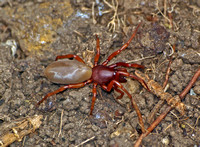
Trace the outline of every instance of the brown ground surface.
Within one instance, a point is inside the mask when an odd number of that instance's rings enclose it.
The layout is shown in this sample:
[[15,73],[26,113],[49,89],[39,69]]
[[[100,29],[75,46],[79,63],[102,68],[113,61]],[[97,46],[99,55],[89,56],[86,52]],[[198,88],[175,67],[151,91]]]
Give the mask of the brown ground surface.
[[[98,34],[100,39],[101,53],[100,62],[104,61],[111,53],[118,49],[128,40],[136,26],[142,21],[142,25],[139,30],[137,35],[133,40],[128,48],[110,62],[113,63],[121,61],[126,62],[132,61],[145,66],[145,72],[153,79],[161,84],[165,81],[165,76],[171,50],[169,45],[175,45],[176,49],[172,56],[173,58],[167,92],[176,95],[180,93],[188,83],[199,67],[200,63],[200,0],[194,0],[189,2],[186,0],[167,0],[165,8],[164,1],[160,1],[157,7],[157,1],[139,0],[134,1],[128,0],[118,2],[118,9],[116,19],[114,22],[116,28],[109,31],[108,25],[115,13],[114,8],[117,7],[116,0],[114,6],[105,3],[107,1],[95,1],[94,3],[88,0],[54,1],[37,0],[32,1],[19,0],[15,1],[4,0],[0,2],[0,53],[0,135],[3,135],[5,129],[2,124],[8,124],[17,119],[38,114],[43,114],[42,126],[32,134],[26,137],[20,142],[14,142],[10,147],[19,146],[75,146],[90,138],[83,146],[118,146],[122,147],[133,146],[140,133],[140,129],[135,111],[129,104],[129,100],[125,97],[121,100],[122,105],[116,102],[114,92],[107,93],[99,87],[96,101],[93,116],[89,116],[92,93],[92,84],[79,89],[70,89],[51,97],[46,103],[53,107],[51,111],[42,111],[43,107],[48,107],[43,104],[40,109],[35,109],[35,104],[46,94],[59,88],[61,86],[52,83],[45,78],[43,74],[44,68],[50,63],[54,61],[57,55],[72,53],[81,56],[89,64],[93,62],[93,58],[96,45],[95,34]],[[142,146],[200,146],[200,80],[198,80],[182,102],[186,105],[186,113],[183,117],[175,110],[169,113],[165,119],[154,129],[154,131],[143,140]],[[159,98],[148,92],[138,83],[129,81],[127,85],[127,88],[136,100],[144,118],[145,127],[149,126],[146,120],[159,99]],[[15,53],[15,45],[8,45],[8,39],[17,43],[17,49]],[[166,108],[166,104],[156,113],[157,117]],[[171,12],[173,20],[170,26],[170,20],[168,14],[164,12]],[[153,14],[157,20],[155,25],[151,20]],[[61,119],[62,113],[62,125],[61,134],[59,135]],[[116,117],[116,112],[120,112],[120,117]],[[162,144],[164,140],[170,141],[166,144]],[[92,8],[94,5],[94,17],[92,14]],[[133,73],[134,69],[129,69],[129,72]]]

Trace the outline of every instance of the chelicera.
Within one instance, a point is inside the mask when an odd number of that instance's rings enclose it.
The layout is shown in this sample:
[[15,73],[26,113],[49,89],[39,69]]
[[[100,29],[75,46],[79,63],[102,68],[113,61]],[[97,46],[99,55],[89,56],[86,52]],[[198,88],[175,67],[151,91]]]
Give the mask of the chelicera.
[[[90,111],[90,115],[92,115],[96,98],[97,92],[97,85],[100,85],[104,90],[109,92],[112,88],[121,94],[116,99],[121,99],[125,92],[131,100],[132,104],[136,111],[140,121],[140,124],[143,125],[141,119],[142,119],[140,111],[136,103],[132,98],[128,91],[120,84],[126,82],[125,76],[126,77],[132,78],[139,81],[143,85],[147,88],[147,87],[144,81],[138,77],[132,74],[127,72],[127,69],[121,67],[144,68],[144,66],[137,64],[133,64],[122,62],[118,62],[114,64],[108,65],[109,61],[128,47],[129,44],[136,34],[138,29],[141,24],[141,22],[135,30],[130,38],[121,48],[114,52],[110,55],[108,57],[102,64],[98,64],[99,59],[100,55],[100,44],[98,35],[96,41],[96,54],[94,60],[94,64],[93,68],[87,66],[83,60],[79,56],[71,54],[58,56],[56,57],[56,61],[47,66],[44,73],[45,75],[51,82],[61,84],[68,84],[63,86],[56,90],[47,94],[44,98],[37,103],[38,106],[45,100],[49,97],[63,91],[67,89],[76,88],[80,88],[86,85],[86,84],[93,83],[93,95],[91,107]],[[73,58],[76,60],[69,60],[69,58]],[[61,58],[63,60],[57,60]]]

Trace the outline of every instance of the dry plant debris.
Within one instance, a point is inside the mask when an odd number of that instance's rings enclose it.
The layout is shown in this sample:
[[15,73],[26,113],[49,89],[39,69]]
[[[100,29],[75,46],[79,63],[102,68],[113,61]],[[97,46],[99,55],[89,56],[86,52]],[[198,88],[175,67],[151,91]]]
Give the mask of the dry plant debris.
[[183,115],[184,115],[185,111],[184,113],[185,106],[181,101],[178,95],[174,96],[174,97],[170,94],[166,92],[164,92],[164,90],[162,86],[158,83],[153,80],[151,80],[148,76],[148,75],[141,73],[143,72],[137,71],[134,73],[139,77],[144,80],[151,91],[153,93],[157,96],[161,98],[162,100],[166,100],[168,104],[169,105],[174,108],[178,111]]
[[[3,128],[6,129],[9,131],[4,132],[4,134],[0,136],[0,147],[5,147],[16,141],[22,141],[23,137],[29,134],[34,132],[35,130],[39,128],[42,122],[39,120],[43,118],[43,116],[41,115],[34,115],[36,116],[26,118],[21,121],[17,122],[19,121],[15,122],[16,121],[11,122],[11,124],[7,124],[5,125],[9,128]],[[11,129],[10,126],[13,126]]]
[[111,10],[104,11],[103,14],[109,13],[113,11],[114,11],[114,15],[111,17],[111,21],[109,22],[107,26],[109,29],[109,31],[114,32],[115,32],[116,28],[116,20],[119,28],[120,24],[120,22],[118,16],[118,0],[115,0],[115,3],[114,0],[112,0],[112,4],[109,3],[105,0],[103,0],[105,4],[111,8]]
[[[150,134],[152,130],[154,130],[157,125],[162,121],[173,108],[172,106],[168,106],[162,114],[160,114],[154,122],[148,127],[146,132],[141,134],[139,138],[137,140],[134,146],[135,147],[139,147],[144,137],[145,137],[149,134]],[[180,99],[181,101],[189,91],[194,84],[196,82],[200,75],[200,68],[199,68],[192,78],[189,83],[183,91],[178,95]],[[197,121],[198,123],[198,118]]]

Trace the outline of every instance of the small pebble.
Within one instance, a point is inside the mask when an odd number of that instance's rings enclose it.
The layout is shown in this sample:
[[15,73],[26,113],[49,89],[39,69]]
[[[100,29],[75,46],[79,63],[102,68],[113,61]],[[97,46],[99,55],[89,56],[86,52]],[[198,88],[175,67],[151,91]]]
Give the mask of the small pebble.
[[161,141],[164,145],[169,145],[169,138],[168,137],[164,137]]

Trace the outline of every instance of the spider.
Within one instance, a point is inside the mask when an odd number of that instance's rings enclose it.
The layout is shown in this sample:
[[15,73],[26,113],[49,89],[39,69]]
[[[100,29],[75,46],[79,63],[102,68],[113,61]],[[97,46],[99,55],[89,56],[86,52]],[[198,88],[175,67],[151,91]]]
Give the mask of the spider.
[[[87,66],[83,60],[79,56],[71,54],[57,56],[55,61],[46,67],[44,74],[51,82],[61,84],[69,84],[64,86],[63,86],[56,90],[47,94],[44,98],[37,103],[37,107],[45,100],[49,97],[56,94],[61,92],[67,89],[76,88],[80,88],[88,84],[93,82],[93,91],[92,89],[93,95],[92,102],[90,111],[90,115],[92,115],[97,94],[97,85],[100,85],[104,90],[109,92],[112,88],[121,94],[115,99],[121,99],[125,92],[130,99],[135,110],[138,116],[141,126],[143,126],[142,116],[138,107],[136,103],[128,91],[123,87],[121,83],[125,83],[126,81],[125,77],[129,77],[138,80],[144,87],[148,89],[146,83],[140,78],[134,75],[127,72],[127,69],[123,68],[119,68],[119,66],[126,67],[144,68],[144,66],[137,64],[132,64],[123,62],[119,62],[109,65],[107,65],[112,58],[121,53],[121,51],[125,50],[128,46],[136,34],[139,27],[141,26],[141,22],[137,27],[128,41],[119,49],[111,54],[103,63],[99,65],[98,63],[100,55],[100,42],[98,37],[96,34],[96,54],[94,58],[94,64],[93,68]],[[68,60],[72,58],[76,60]]]

